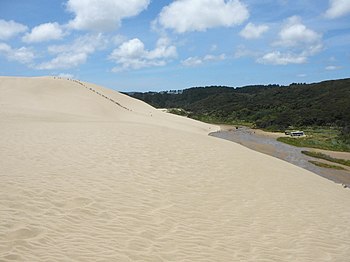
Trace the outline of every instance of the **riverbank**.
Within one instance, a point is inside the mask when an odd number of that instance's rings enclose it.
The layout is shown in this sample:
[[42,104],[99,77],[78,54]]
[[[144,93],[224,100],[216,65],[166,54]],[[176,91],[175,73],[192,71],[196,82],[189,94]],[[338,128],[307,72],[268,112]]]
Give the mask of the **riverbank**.
[[308,161],[316,160],[325,163],[330,163],[329,161],[318,159],[304,155],[300,151],[307,150],[314,151],[329,155],[335,158],[339,158],[349,160],[350,158],[350,153],[346,152],[340,152],[317,149],[305,148],[292,146],[275,140],[279,137],[285,137],[284,133],[267,132],[262,130],[245,127],[238,127],[227,125],[220,125],[221,130],[210,134],[212,136],[220,138],[234,142],[256,151],[278,158],[303,168],[323,177],[333,181],[350,187],[350,168],[342,166],[346,169],[344,170],[338,170],[318,167]]

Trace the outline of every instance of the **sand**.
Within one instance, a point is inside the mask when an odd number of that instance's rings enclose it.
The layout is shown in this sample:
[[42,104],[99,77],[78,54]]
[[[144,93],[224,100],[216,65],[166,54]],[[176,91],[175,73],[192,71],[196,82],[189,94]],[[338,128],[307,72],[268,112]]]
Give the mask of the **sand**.
[[234,143],[208,136],[208,132],[215,131],[218,127],[158,111],[142,102],[92,84],[48,77],[38,78],[18,78],[0,77],[0,93],[0,261],[262,261],[348,261],[350,254],[350,191],[310,172],[275,158],[256,152]]
[[[221,126],[221,130],[217,132],[213,132],[209,135],[228,140],[242,145],[253,150],[278,158],[303,168],[330,180],[343,185],[345,187],[350,188],[350,168],[347,166],[317,158],[308,156],[302,153],[302,151],[312,151],[321,152],[336,158],[346,159],[350,159],[350,152],[341,152],[329,151],[317,149],[301,147],[297,147],[277,141],[276,138],[280,136],[285,136],[284,133],[276,133],[268,132],[256,129],[251,129],[247,127],[240,127],[237,129],[233,126],[224,125],[226,126]],[[308,161],[315,161],[325,163],[331,165],[336,165],[344,168],[344,170],[339,170],[316,166]]]

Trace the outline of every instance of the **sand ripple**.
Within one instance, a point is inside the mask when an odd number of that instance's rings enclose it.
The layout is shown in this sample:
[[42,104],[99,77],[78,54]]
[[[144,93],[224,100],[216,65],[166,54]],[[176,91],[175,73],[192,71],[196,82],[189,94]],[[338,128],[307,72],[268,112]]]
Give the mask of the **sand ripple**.
[[[16,124],[12,123],[1,130],[1,175],[2,189],[0,195],[0,260],[7,261],[228,261],[346,261],[350,254],[350,218],[349,192],[305,171],[274,159],[273,166],[266,165],[271,159],[238,146],[212,138],[170,130],[162,131],[149,127],[139,129],[125,124],[66,124]],[[126,128],[129,132],[123,134]]]
[[112,91],[89,84],[50,78],[22,79],[0,77],[0,253],[0,261],[244,261],[350,261],[350,191],[307,171],[277,159],[250,150],[239,145],[205,135],[216,127],[159,112],[147,105]]

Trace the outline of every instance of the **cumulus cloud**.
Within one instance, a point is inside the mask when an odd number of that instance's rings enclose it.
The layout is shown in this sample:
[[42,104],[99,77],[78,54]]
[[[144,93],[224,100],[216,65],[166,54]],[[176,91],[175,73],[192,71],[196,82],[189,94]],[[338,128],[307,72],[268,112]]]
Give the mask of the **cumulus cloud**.
[[66,3],[67,10],[75,14],[75,18],[69,22],[69,26],[74,29],[81,30],[106,31],[112,30],[119,27],[122,19],[138,15],[141,12],[146,9],[150,2],[150,0],[127,0],[129,1],[121,0],[68,0],[67,5]]
[[53,45],[48,47],[49,54],[50,53],[57,56],[48,62],[44,62],[36,66],[36,68],[42,70],[63,69],[74,68],[81,64],[85,63],[89,55],[93,53],[97,50],[105,48],[106,41],[102,34],[98,34],[96,35],[87,35],[79,37],[71,44],[65,45]]
[[28,43],[41,42],[53,40],[58,40],[62,38],[64,34],[59,24],[57,23],[45,23],[40,25],[33,28],[30,33],[27,33],[22,39],[23,41]]
[[173,2],[169,5],[163,8],[158,17],[157,21],[162,27],[175,30],[178,33],[183,33],[193,31],[204,31],[211,28],[223,26],[225,27],[229,27],[241,24],[249,17],[249,13],[247,7],[238,0],[230,0],[226,1],[222,0],[178,0]]
[[193,67],[201,65],[205,63],[206,62],[210,62],[221,61],[226,59],[226,55],[225,54],[217,55],[213,55],[209,54],[202,57],[190,57],[180,62],[185,66],[188,67]]
[[49,62],[45,62],[37,66],[36,65],[36,69],[43,70],[62,69],[66,69],[75,67],[86,62],[87,58],[87,54],[85,53],[77,53],[73,54],[69,53],[64,53],[60,54]]
[[165,38],[160,38],[157,42],[155,49],[151,50],[146,50],[143,42],[139,38],[135,38],[125,42],[121,44],[118,48],[114,49],[109,58],[117,63],[120,66],[115,68],[112,71],[117,72],[122,70],[131,69],[139,69],[152,66],[162,66],[166,65],[167,61],[177,56],[177,51],[175,46],[170,43],[169,39]]
[[23,64],[27,64],[32,62],[34,60],[35,56],[33,52],[29,49],[25,47],[20,47],[22,48],[15,49],[8,45],[4,43],[0,43],[0,55],[4,55],[9,61],[15,61]]
[[16,35],[24,32],[27,31],[28,27],[24,25],[11,20],[12,21],[7,21],[0,19],[0,38],[1,40],[5,40],[15,36]]
[[260,37],[261,37],[261,35],[269,30],[269,27],[266,25],[255,25],[252,23],[248,23],[240,33],[241,36],[247,39],[256,39]]
[[350,13],[350,1],[348,0],[330,0],[329,3],[330,7],[329,8],[326,12],[325,14],[327,18],[333,19],[336,18],[346,15]]
[[282,50],[276,50],[265,54],[261,57],[257,59],[257,63],[280,65],[295,64],[299,64],[306,63],[309,57],[314,55],[320,52],[323,48],[322,39],[322,35],[306,27],[298,16],[293,16],[288,18],[282,27],[278,35],[278,40],[272,44]]
[[122,35],[117,35],[113,37],[112,36],[112,41],[114,45],[119,45],[126,41],[127,41],[127,37]]
[[307,44],[314,44],[320,42],[322,36],[314,31],[306,27],[302,22],[300,17],[296,16],[291,16],[293,17],[288,18],[286,22],[283,27],[279,33],[279,40],[275,44],[277,45],[290,47]]
[[307,57],[302,55],[302,54],[297,55],[299,54],[282,53],[278,51],[274,51],[266,54],[262,57],[257,60],[258,63],[267,64],[278,65],[297,64],[301,64],[306,63],[307,59]]
[[94,50],[101,50],[105,48],[108,42],[108,41],[104,36],[103,34],[94,34],[92,35],[89,34],[78,37],[72,42],[74,43],[62,45],[52,45],[48,47],[48,49],[49,53],[53,54],[66,53],[85,53],[90,54],[94,52],[96,51]]

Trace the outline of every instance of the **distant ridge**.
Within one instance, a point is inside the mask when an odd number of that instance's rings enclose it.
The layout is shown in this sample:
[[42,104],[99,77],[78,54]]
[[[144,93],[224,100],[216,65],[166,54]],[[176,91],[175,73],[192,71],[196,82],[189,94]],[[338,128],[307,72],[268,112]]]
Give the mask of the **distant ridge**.
[[159,108],[182,108],[188,112],[188,116],[196,119],[207,120],[214,122],[229,123],[237,121],[243,121],[252,123],[261,128],[267,128],[277,130],[282,130],[291,126],[330,126],[345,127],[350,125],[350,78],[345,79],[329,80],[311,84],[299,83],[293,83],[288,86],[272,85],[255,85],[236,88],[224,86],[217,86],[195,87],[183,90],[181,92],[173,91],[165,92],[129,93],[130,96],[137,98]]

